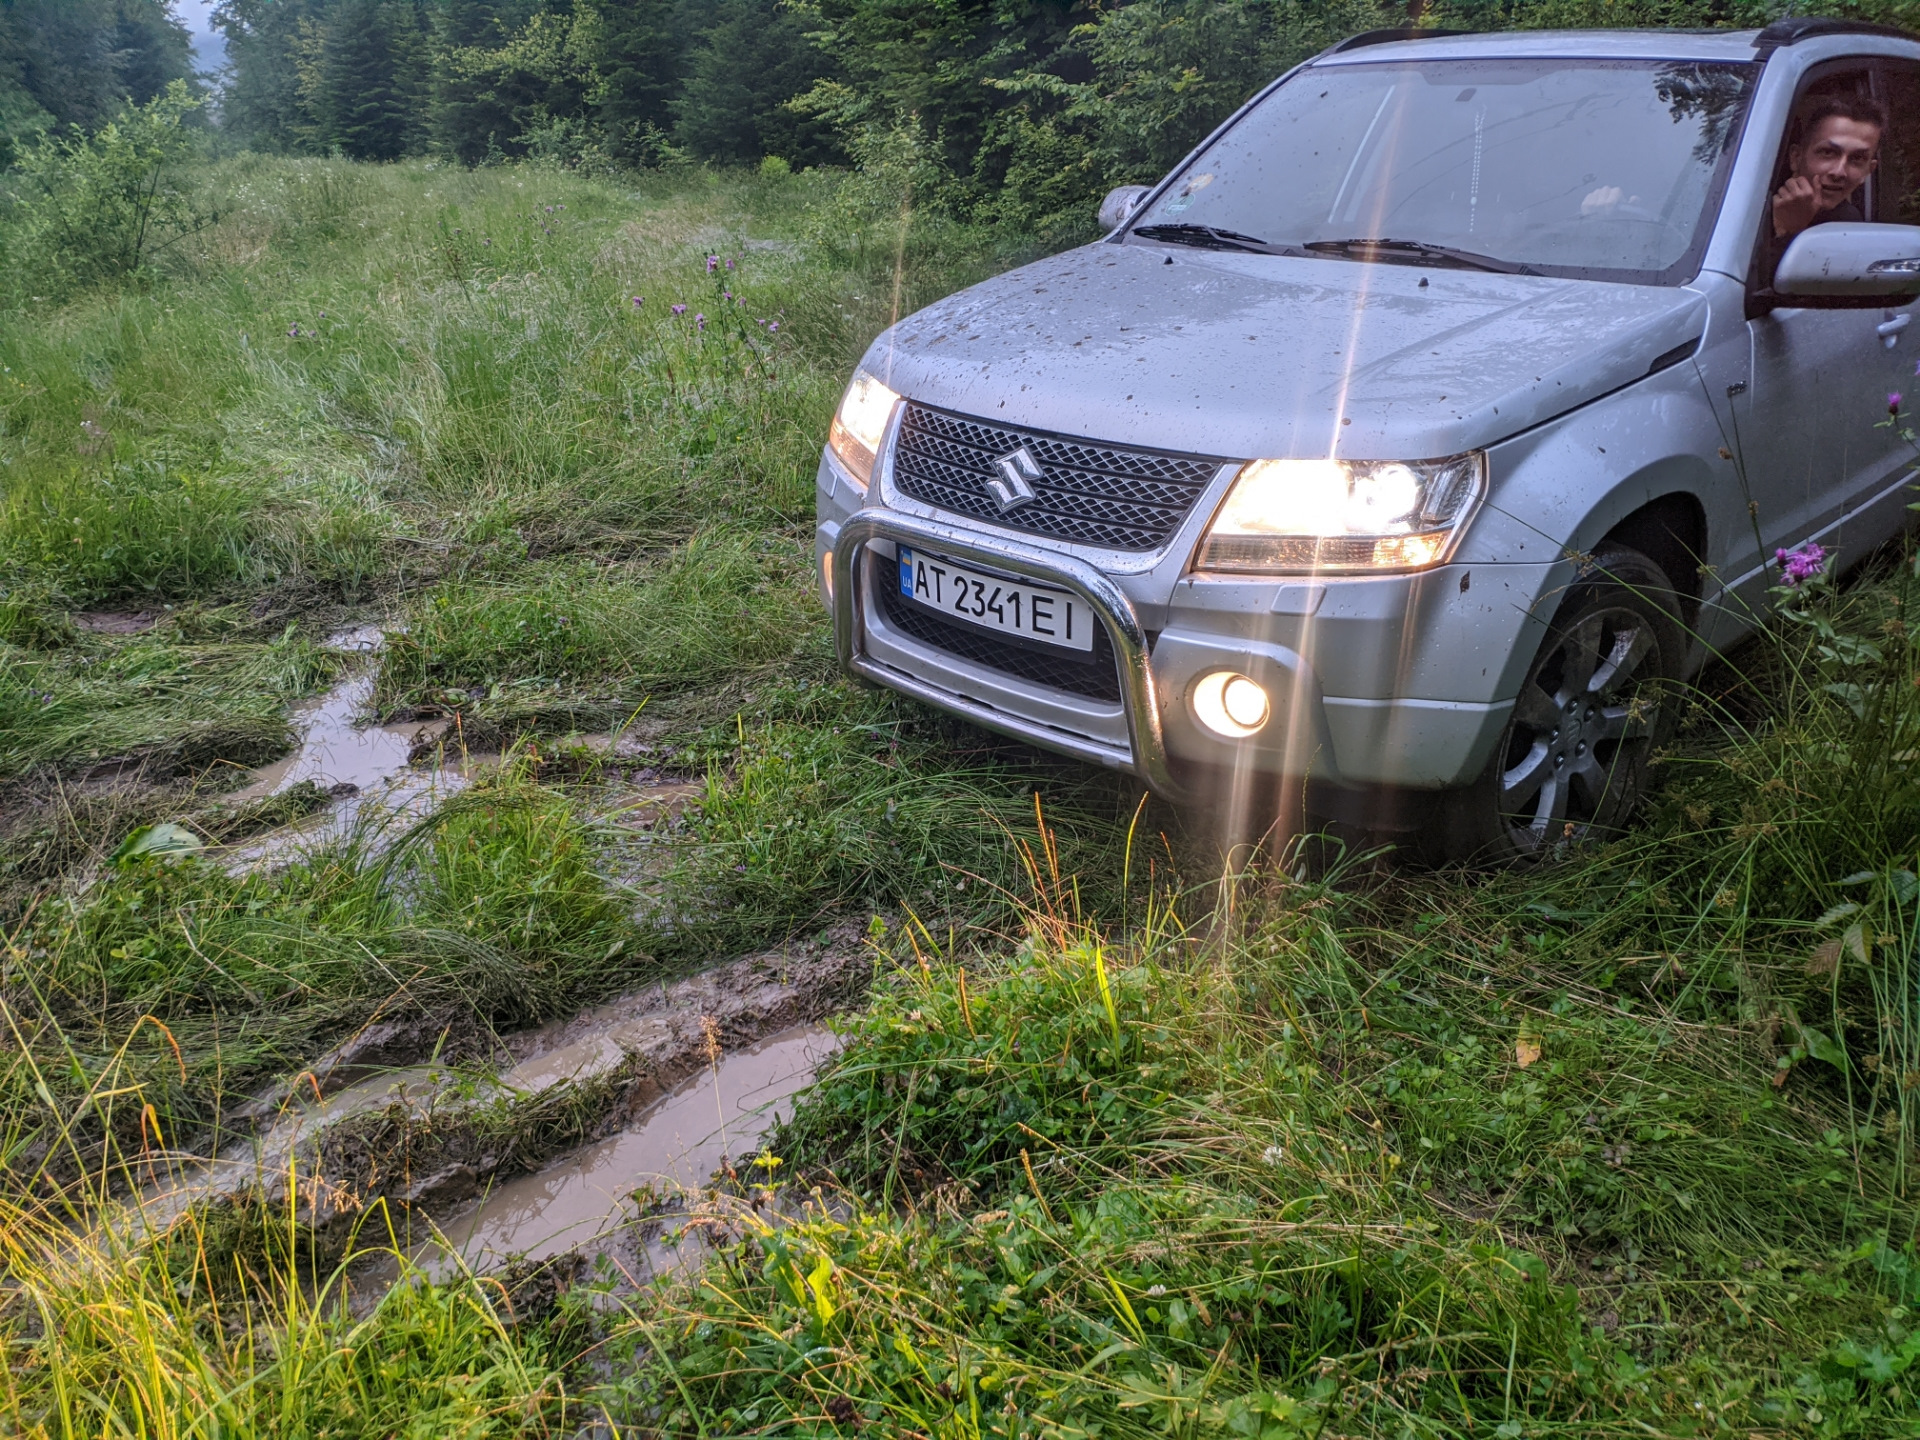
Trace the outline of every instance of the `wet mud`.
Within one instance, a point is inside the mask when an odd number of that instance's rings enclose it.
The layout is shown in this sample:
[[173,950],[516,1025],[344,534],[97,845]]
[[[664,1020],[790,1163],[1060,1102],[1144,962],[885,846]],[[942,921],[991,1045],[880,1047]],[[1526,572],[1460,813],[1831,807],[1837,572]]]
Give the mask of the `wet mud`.
[[[793,1097],[837,1046],[836,1036],[822,1026],[801,1024],[721,1056],[642,1112],[627,1128],[556,1159],[539,1170],[506,1180],[432,1220],[432,1235],[412,1246],[410,1258],[424,1273],[437,1278],[462,1268],[489,1271],[568,1257],[611,1270],[615,1281],[634,1285],[676,1267],[699,1242],[674,1222],[685,1218],[684,1199],[699,1193],[718,1170],[753,1176],[751,1162],[774,1123],[791,1115]],[[357,1283],[377,1285],[398,1272],[396,1261],[366,1267]]]
[[[860,926],[850,926],[627,993],[534,1029],[496,1036],[465,1012],[375,1021],[300,1072],[228,1113],[216,1153],[155,1158],[130,1206],[130,1229],[157,1235],[192,1211],[254,1201],[284,1207],[319,1236],[345,1240],[372,1206],[385,1201],[414,1260],[429,1275],[460,1266],[494,1269],[563,1257],[607,1262],[633,1279],[679,1264],[684,1252],[668,1218],[721,1167],[745,1162],[836,1042],[821,1021],[859,999],[872,973]],[[241,808],[307,785],[328,798],[326,809],[223,850],[234,870],[284,861],[352,834],[377,848],[390,823],[424,816],[499,756],[471,756],[449,747],[448,721],[368,724],[383,631],[373,626],[329,637],[328,647],[360,657],[331,689],[289,713],[298,745],[224,800]],[[619,782],[598,787],[592,805],[643,846],[661,841],[705,794],[705,785],[630,764],[652,753],[632,737],[587,736],[559,741],[554,753],[608,763]],[[400,1273],[397,1256],[357,1267],[356,1291],[378,1293]]]
[[[614,1185],[614,1168],[629,1161],[638,1167],[627,1193],[653,1179],[696,1175],[708,1154],[740,1155],[762,1101],[790,1096],[811,1071],[798,1057],[821,1054],[818,1022],[858,1000],[871,976],[872,962],[855,926],[817,938],[753,954],[700,974],[642,988],[562,1021],[497,1039],[491,1066],[457,1068],[418,1048],[443,1043],[430,1023],[374,1028],[248,1108],[259,1131],[209,1157],[156,1159],[147,1186],[132,1204],[136,1227],[156,1234],[193,1209],[257,1198],[273,1204],[292,1194],[295,1219],[318,1230],[347,1228],[377,1199],[447,1217],[506,1180],[631,1131],[647,1137],[578,1162],[593,1177],[587,1190]],[[707,1093],[717,1124],[703,1127],[686,1118],[705,1111],[692,1093]],[[728,1104],[736,1108],[740,1129],[718,1140]],[[562,1185],[554,1194],[578,1213],[580,1188]],[[524,1215],[509,1228],[530,1236],[538,1226]],[[514,1202],[528,1208],[537,1185]]]
[[[334,802],[299,824],[261,836],[231,850],[227,863],[242,870],[336,841],[366,822],[419,819],[445,798],[466,786],[469,760],[465,755],[445,756],[438,747],[445,726],[416,722],[382,725],[364,724],[374,691],[384,628],[374,625],[336,633],[325,642],[327,648],[365,658],[324,694],[293,706],[288,717],[298,741],[292,753],[256,771],[247,784],[224,799],[230,807],[275,796],[309,781]],[[422,769],[414,765],[422,758],[431,762]]]

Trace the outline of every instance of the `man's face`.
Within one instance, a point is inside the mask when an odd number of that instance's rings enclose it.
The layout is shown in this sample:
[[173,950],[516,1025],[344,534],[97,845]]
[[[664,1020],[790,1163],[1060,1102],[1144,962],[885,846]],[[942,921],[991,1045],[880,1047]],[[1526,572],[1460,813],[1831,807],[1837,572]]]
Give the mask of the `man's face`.
[[1812,182],[1819,208],[1826,211],[1846,201],[1871,173],[1876,163],[1881,131],[1876,125],[1831,115],[1822,120],[1810,137],[1790,151],[1791,172]]

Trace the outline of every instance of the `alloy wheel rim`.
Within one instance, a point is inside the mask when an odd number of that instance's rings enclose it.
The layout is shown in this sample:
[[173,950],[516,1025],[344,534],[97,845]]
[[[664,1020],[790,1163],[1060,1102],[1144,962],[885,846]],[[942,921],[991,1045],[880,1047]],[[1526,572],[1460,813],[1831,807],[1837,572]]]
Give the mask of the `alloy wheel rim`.
[[1520,693],[1507,733],[1499,786],[1500,814],[1516,850],[1531,854],[1581,840],[1596,827],[1607,828],[1623,818],[1637,788],[1638,771],[1654,729],[1655,713],[1647,662],[1658,650],[1649,619],[1633,610],[1612,607],[1582,618],[1536,660]]

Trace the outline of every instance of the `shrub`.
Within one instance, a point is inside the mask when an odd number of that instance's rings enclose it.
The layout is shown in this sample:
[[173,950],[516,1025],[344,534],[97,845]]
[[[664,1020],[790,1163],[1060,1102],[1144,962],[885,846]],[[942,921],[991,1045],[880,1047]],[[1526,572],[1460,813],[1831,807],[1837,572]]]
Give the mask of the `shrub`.
[[182,167],[196,150],[196,138],[186,120],[203,102],[192,95],[184,81],[175,81],[156,99],[128,110],[91,136],[72,138],[43,137],[20,157],[17,234],[12,249],[17,274],[24,274],[51,299],[148,275],[159,254],[212,222],[181,185]]

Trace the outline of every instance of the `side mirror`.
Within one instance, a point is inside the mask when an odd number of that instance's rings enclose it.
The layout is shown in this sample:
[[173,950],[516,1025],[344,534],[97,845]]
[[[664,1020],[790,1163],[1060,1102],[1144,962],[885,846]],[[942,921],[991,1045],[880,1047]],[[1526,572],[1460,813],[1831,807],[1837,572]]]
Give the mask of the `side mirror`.
[[1144,185],[1125,185],[1113,189],[1102,202],[1098,214],[1098,221],[1103,230],[1112,231],[1127,221],[1152,187]]
[[1796,297],[1879,297],[1920,294],[1920,227],[1885,224],[1831,223],[1811,227],[1795,237],[1777,265],[1772,290],[1784,302]]

